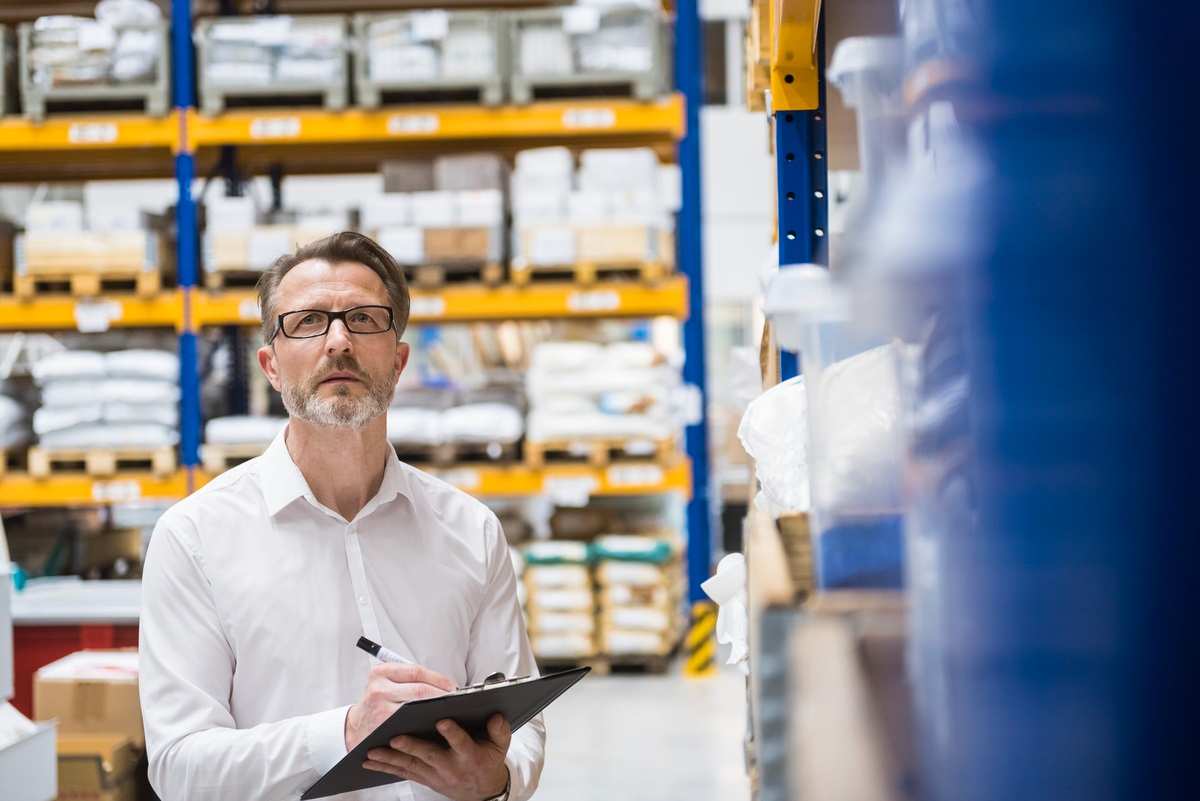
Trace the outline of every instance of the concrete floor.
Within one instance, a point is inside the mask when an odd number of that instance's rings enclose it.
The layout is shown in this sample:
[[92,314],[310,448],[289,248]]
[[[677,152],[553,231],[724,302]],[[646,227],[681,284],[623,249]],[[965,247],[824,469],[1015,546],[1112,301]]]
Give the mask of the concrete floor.
[[679,663],[665,676],[626,674],[587,678],[547,709],[547,757],[536,801],[748,801],[749,790],[743,767],[743,735],[745,727],[745,681],[740,673],[724,669],[715,678],[703,680],[683,679]]

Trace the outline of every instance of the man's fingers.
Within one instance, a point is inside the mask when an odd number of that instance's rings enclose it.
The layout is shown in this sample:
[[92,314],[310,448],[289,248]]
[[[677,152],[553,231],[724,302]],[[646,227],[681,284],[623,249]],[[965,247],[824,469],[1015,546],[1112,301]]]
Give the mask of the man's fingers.
[[422,683],[391,683],[380,687],[380,694],[387,700],[398,704],[413,700],[418,700],[439,697],[447,693],[439,687]]
[[491,740],[503,753],[507,753],[511,740],[512,733],[511,728],[506,719],[501,714],[495,714],[489,719],[487,727],[488,735]]
[[368,751],[364,767],[408,779],[412,779],[428,786],[433,780],[433,775],[429,767],[414,757],[388,748],[379,748]]
[[465,757],[473,756],[477,745],[471,736],[453,720],[442,720],[437,725],[437,729],[450,747],[458,754]]
[[384,677],[396,683],[413,683],[426,684],[438,687],[447,692],[455,691],[456,687],[455,683],[442,674],[422,666],[386,662],[378,664],[371,669],[373,673]]
[[404,736],[400,736],[392,739],[389,744],[395,751],[412,758],[435,770],[439,770],[444,767],[448,754],[447,750],[417,738]]

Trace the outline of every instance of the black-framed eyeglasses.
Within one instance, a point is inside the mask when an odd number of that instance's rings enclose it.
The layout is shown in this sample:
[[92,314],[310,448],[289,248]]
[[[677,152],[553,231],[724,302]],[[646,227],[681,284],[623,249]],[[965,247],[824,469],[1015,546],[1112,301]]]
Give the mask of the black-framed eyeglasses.
[[320,337],[326,334],[334,320],[341,320],[349,332],[359,334],[379,334],[391,330],[394,325],[393,311],[390,306],[372,305],[364,305],[340,311],[305,309],[290,311],[279,315],[272,340],[281,332],[286,338],[301,339]]

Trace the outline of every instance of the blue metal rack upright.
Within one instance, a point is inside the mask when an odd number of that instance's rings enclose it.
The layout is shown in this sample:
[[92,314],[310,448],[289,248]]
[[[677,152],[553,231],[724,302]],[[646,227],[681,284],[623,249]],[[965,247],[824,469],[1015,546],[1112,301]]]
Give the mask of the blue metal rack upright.
[[199,276],[196,210],[192,195],[192,186],[195,173],[195,160],[186,131],[190,110],[195,106],[193,71],[192,17],[190,0],[172,0],[171,12],[173,73],[173,101],[181,128],[181,146],[174,159],[177,194],[176,212],[178,281],[183,297],[184,323],[179,338],[181,405],[181,461],[188,473],[188,492],[195,488],[195,467],[199,464],[201,420],[197,330],[192,312],[192,302]]
[[[780,265],[815,263],[828,265],[828,187],[826,122],[825,35],[822,12],[818,20],[816,55],[818,106],[811,110],[781,110],[774,113],[775,141],[777,170],[778,238]],[[780,378],[785,380],[799,374],[798,354],[780,350]]]
[[711,531],[714,514],[709,489],[709,445],[707,425],[707,386],[704,313],[700,109],[704,101],[702,33],[697,0],[681,0],[676,6],[675,43],[675,86],[685,96],[686,132],[678,147],[678,160],[682,175],[682,203],[677,225],[678,265],[689,281],[689,315],[684,324],[684,380],[700,390],[700,420],[686,429],[686,450],[691,463],[693,492],[687,507],[688,582],[692,621],[687,641],[688,657],[685,669],[691,676],[712,673],[716,645],[712,641],[712,614],[700,585],[711,575],[713,556]]

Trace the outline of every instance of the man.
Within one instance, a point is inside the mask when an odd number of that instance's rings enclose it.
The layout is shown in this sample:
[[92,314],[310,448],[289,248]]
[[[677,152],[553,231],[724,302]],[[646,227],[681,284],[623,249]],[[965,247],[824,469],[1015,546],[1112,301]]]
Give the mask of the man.
[[[164,513],[155,529],[146,558],[140,640],[140,680],[151,783],[164,801],[295,799],[407,700],[432,697],[500,671],[513,678],[536,672],[516,595],[516,581],[498,520],[481,502],[399,461],[386,436],[386,410],[410,352],[402,337],[410,303],[402,272],[387,252],[365,236],[342,232],[279,259],[258,283],[265,344],[258,353],[260,367],[282,397],[291,419],[264,454],[223,474]],[[411,780],[357,793],[352,798],[473,801],[528,798],[536,788],[543,762],[544,726],[539,716],[515,734],[495,715],[485,740],[477,743],[451,720],[440,723],[444,746],[401,738],[369,753],[366,767]],[[354,645],[361,634],[416,663],[376,663]]]

